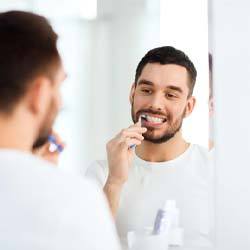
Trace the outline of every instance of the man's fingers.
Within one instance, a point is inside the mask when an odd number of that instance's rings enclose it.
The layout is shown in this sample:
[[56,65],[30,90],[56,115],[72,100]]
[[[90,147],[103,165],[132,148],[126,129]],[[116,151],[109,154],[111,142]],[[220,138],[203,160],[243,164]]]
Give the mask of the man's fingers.
[[135,139],[139,141],[142,141],[144,139],[143,134],[144,133],[145,133],[147,129],[145,128],[139,127],[135,127],[133,124],[133,127],[130,127],[126,129],[121,130],[121,132],[112,140],[110,144],[117,145],[124,142],[127,138],[130,139]]
[[135,138],[139,140],[143,140],[144,138],[142,134],[140,133],[139,132],[126,130],[127,131],[123,131],[120,136],[120,140],[123,140],[127,138]]
[[33,152],[38,155],[42,156],[43,155],[49,151],[50,143],[48,142],[46,143],[40,147],[34,150]]
[[128,131],[133,132],[131,131],[136,132],[137,132],[141,134],[145,133],[147,130],[145,127],[137,127],[133,126],[126,129],[124,129],[119,133],[123,134],[121,133]]
[[136,139],[134,139],[126,138],[123,143],[125,145],[126,145],[127,148],[131,148],[135,145],[136,146],[141,144],[141,141]]
[[54,138],[57,144],[62,145],[64,147],[65,147],[65,143],[64,143],[59,135],[59,134],[54,131],[53,130],[52,135]]
[[54,130],[50,136],[49,135],[49,140],[50,144],[49,151],[52,152],[56,151],[61,152],[63,151],[65,147],[65,143],[62,141],[60,136],[59,136]]
[[65,146],[65,145],[64,143],[60,143],[60,144],[56,142],[56,144],[54,143],[50,143],[50,145],[48,151],[51,153],[57,152],[60,153],[64,150]]

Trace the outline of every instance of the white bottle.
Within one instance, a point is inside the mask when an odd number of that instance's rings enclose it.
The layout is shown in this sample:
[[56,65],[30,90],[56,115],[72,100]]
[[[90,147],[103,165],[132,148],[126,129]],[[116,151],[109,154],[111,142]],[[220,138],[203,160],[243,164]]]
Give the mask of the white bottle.
[[179,214],[180,214],[179,210],[176,206],[176,201],[174,200],[168,200],[165,202],[164,209],[168,215],[171,221],[171,227],[172,229],[180,227],[179,226]]
[[171,221],[171,226],[168,232],[168,234],[169,246],[180,247],[183,245],[183,228],[180,228],[179,225],[179,217],[180,213],[178,208],[176,206],[176,201],[174,200],[168,200],[165,205],[165,210],[169,217]]

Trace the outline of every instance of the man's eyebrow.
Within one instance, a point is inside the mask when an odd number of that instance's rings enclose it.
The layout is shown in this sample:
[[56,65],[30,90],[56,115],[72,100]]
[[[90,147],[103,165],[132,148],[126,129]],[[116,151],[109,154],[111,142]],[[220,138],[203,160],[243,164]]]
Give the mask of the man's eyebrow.
[[152,85],[150,86],[154,85],[153,82],[152,82],[148,80],[142,79],[136,84],[139,85],[143,85],[141,84],[148,85]]
[[183,93],[183,90],[179,87],[172,85],[170,85],[166,87],[166,89],[170,89],[176,91],[180,93]]
[[[137,84],[138,85],[146,85],[153,86],[154,84],[154,83],[150,81],[145,79],[141,79]],[[173,85],[170,85],[166,86],[166,89],[170,89],[176,91],[180,93],[183,93],[183,91],[180,87]]]

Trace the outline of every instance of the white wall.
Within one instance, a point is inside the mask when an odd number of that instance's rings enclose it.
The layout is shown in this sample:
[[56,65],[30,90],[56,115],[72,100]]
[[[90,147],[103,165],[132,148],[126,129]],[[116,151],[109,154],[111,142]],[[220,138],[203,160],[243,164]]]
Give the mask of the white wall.
[[61,154],[59,166],[67,171],[80,172],[81,168],[86,166],[86,160],[88,157],[88,149],[91,142],[87,140],[88,135],[91,124],[90,118],[92,110],[89,104],[91,99],[90,93],[91,91],[93,57],[92,53],[93,29],[93,23],[79,18],[67,19],[51,19],[52,24],[59,36],[59,41],[58,45],[64,64],[66,72],[68,76],[62,86],[63,108],[58,117],[55,125],[55,129],[66,143],[66,150]]
[[161,0],[161,45],[170,45],[184,51],[190,58],[193,62],[197,70],[197,79],[194,91],[194,95],[197,101],[195,108],[191,116],[185,119],[183,125],[183,135],[188,141],[208,147],[208,99],[209,94],[208,69],[208,28],[207,5],[207,0]]
[[215,122],[216,164],[216,225],[217,249],[222,250],[246,250],[250,249],[250,173],[249,154],[250,156],[250,117],[249,113],[250,101],[250,80],[249,76],[250,70],[250,36],[249,32],[250,28],[250,17],[249,12],[250,6],[250,2],[246,0],[223,0],[219,1],[213,0],[211,4],[211,15],[212,47],[214,59],[215,110],[216,112]]

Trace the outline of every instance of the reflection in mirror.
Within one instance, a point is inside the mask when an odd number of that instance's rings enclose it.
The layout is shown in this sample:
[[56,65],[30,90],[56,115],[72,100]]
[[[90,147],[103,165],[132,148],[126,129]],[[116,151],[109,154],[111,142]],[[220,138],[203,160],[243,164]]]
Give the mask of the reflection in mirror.
[[[157,232],[157,218],[165,213],[173,215],[172,229],[168,232],[169,244],[187,247],[193,249],[200,247],[212,247],[214,238],[213,191],[213,168],[211,157],[212,152],[208,152],[208,141],[209,124],[208,120],[209,86],[209,72],[207,19],[207,1],[168,1],[155,2],[151,1],[129,1],[113,8],[114,14],[110,16],[112,38],[112,61],[109,62],[112,67],[108,84],[101,93],[102,99],[98,98],[99,81],[95,93],[97,98],[94,102],[97,109],[94,113],[95,129],[91,135],[96,149],[92,151],[94,160],[106,158],[105,145],[107,150],[107,160],[94,161],[86,171],[86,175],[96,181],[104,190],[116,222],[118,232],[124,249],[128,248],[127,235],[135,235],[149,231]],[[111,104],[99,121],[100,108],[104,102],[97,100],[103,100],[109,95]],[[193,94],[189,96],[190,86],[192,86],[193,73],[192,62],[198,73]],[[180,56],[181,52],[169,47],[152,50],[161,46],[172,46],[184,52],[189,58]],[[156,12],[151,12],[147,8],[150,4]],[[110,68],[105,64],[99,64],[103,67]],[[149,15],[152,21],[149,25]],[[113,29],[119,25],[119,30]],[[138,11],[138,16],[133,14]],[[141,128],[147,128],[146,132]],[[103,131],[100,136],[98,132]],[[171,220],[167,217],[166,221]]]
[[[117,230],[124,249],[128,248],[127,239],[128,233],[146,230],[155,235],[165,228],[170,245],[183,246],[193,250],[197,247],[211,247],[213,243],[213,193],[212,166],[210,160],[212,152],[208,153],[208,138],[209,125],[208,118],[208,96],[212,97],[212,82],[209,77],[208,65],[212,66],[212,55],[208,61],[207,2],[192,0],[187,1],[175,0],[129,0],[65,1],[57,9],[58,1],[13,1],[10,6],[9,1],[1,1],[1,9],[17,8],[35,11],[48,17],[59,36],[59,46],[68,76],[62,90],[64,106],[56,124],[56,130],[67,143],[67,147],[60,160],[60,167],[68,171],[80,173],[94,180],[103,189],[116,222]],[[161,215],[165,219],[166,225],[162,225]],[[213,103],[210,97],[209,104]]]

